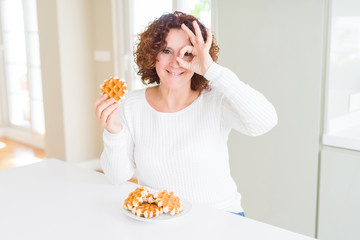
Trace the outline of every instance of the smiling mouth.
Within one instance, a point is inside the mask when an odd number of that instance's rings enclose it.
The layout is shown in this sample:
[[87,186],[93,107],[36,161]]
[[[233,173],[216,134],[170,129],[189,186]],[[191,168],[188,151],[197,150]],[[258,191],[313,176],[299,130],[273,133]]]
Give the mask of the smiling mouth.
[[167,72],[173,76],[179,76],[183,74],[185,72],[181,72],[177,73],[173,72],[167,70]]

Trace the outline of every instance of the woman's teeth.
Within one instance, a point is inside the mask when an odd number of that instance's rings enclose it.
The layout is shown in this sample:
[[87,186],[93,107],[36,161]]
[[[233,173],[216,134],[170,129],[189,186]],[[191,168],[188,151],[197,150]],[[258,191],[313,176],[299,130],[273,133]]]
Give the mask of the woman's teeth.
[[182,74],[184,72],[176,73],[173,72],[167,71],[174,76],[178,76]]

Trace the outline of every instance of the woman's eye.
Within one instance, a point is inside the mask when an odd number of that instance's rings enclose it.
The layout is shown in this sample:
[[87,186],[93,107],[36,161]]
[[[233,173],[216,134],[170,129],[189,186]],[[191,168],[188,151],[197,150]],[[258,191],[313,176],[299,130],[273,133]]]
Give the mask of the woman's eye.
[[186,56],[192,56],[192,53],[189,53],[187,52],[183,55]]
[[168,54],[170,54],[170,50],[166,49],[165,50],[164,48],[163,53]]

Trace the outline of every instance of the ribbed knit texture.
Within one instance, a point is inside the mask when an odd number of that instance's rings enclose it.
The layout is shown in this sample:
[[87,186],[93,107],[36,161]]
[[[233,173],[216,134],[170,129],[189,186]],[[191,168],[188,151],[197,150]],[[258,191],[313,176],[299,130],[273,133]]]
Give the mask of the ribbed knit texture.
[[265,133],[275,126],[277,122],[277,117],[275,109],[262,94],[240,81],[232,71],[213,62],[204,77],[211,82],[211,91],[203,91],[198,98],[189,106],[175,113],[166,113],[158,112],[150,106],[145,97],[145,89],[132,91],[121,105],[120,117],[124,127],[119,134],[111,134],[105,130],[103,135],[104,143],[104,150],[101,156],[101,164],[104,171],[112,183],[119,184],[128,180],[133,176],[135,169],[139,184],[158,190],[166,189],[190,201],[206,204],[216,208],[234,212],[242,212],[241,196],[238,192],[236,185],[230,174],[227,142],[229,133],[232,128],[246,135],[255,136]]

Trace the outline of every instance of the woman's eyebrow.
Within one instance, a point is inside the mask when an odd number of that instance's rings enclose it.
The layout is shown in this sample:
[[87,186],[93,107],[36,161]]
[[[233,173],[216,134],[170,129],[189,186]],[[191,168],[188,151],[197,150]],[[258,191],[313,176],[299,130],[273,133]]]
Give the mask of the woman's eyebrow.
[[[167,46],[163,49],[175,50],[174,49],[174,48]],[[193,46],[193,44],[189,45],[185,45],[188,46]],[[182,49],[182,48],[181,47],[181,49]]]

